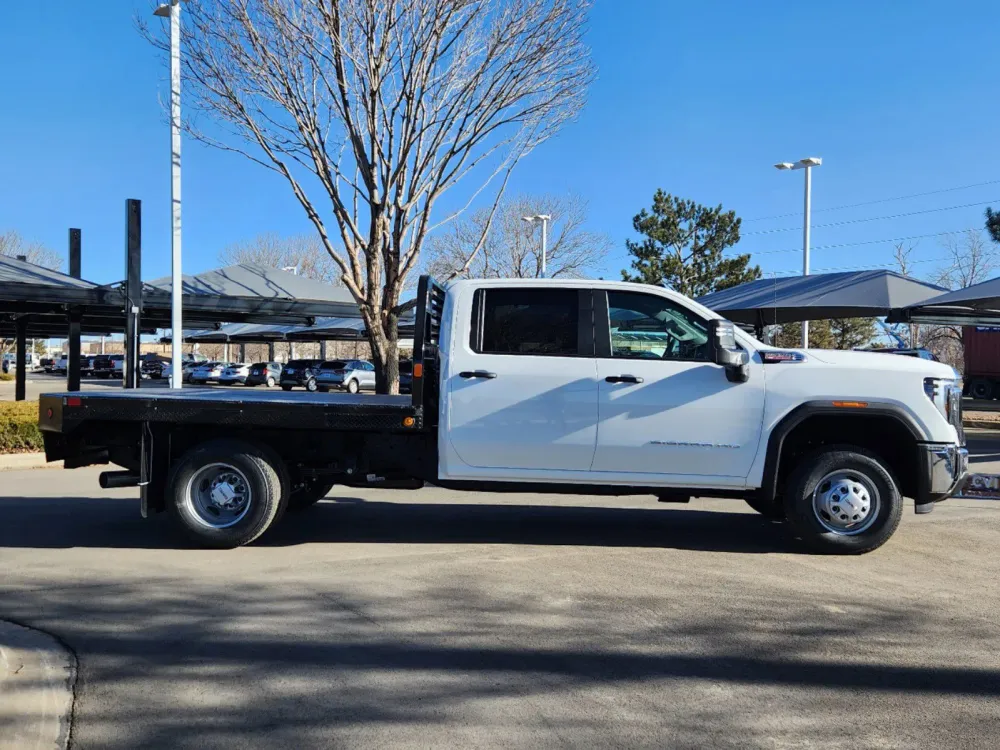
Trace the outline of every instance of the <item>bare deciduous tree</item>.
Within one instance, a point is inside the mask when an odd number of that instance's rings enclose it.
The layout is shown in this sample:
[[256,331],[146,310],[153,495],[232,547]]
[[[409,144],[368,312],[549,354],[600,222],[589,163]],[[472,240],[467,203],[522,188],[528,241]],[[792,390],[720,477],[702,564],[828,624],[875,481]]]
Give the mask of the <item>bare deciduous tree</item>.
[[[590,0],[201,0],[184,4],[185,47],[183,62],[188,99],[220,126],[210,131],[188,128],[200,140],[243,155],[282,176],[305,211],[366,321],[381,390],[397,390],[397,322],[401,312],[400,295],[430,231],[467,207],[489,188],[493,198],[482,198],[495,209],[512,170],[523,157],[578,113],[594,71],[583,38]],[[452,213],[439,216],[439,198],[472,174],[476,179]],[[139,25],[161,50],[166,49],[166,30],[153,33]]]
[[[25,256],[27,261],[36,265],[55,270],[59,270],[63,265],[63,259],[54,251],[39,242],[27,240],[16,230],[8,230],[0,233],[0,256],[12,257]],[[13,350],[15,343],[14,339],[0,339],[0,355]]]
[[913,244],[906,245],[901,241],[894,246],[894,259],[898,272],[908,277],[912,274],[914,262],[909,258],[917,246]]
[[942,241],[942,245],[948,254],[948,265],[939,273],[935,283],[953,290],[965,288],[986,280],[1000,264],[1000,260],[995,249],[986,241],[981,231],[972,229],[958,234],[947,234]]
[[39,242],[25,240],[21,234],[15,230],[8,230],[0,234],[0,256],[15,257],[25,255],[28,262],[54,270],[59,270],[63,265],[63,259],[59,254]]
[[219,261],[225,264],[251,263],[272,268],[297,268],[297,273],[305,277],[339,285],[341,272],[315,235],[302,235],[285,237],[272,233],[263,233],[249,240],[232,243],[219,252]]
[[[546,260],[546,270],[549,277],[582,277],[598,268],[613,245],[610,236],[586,230],[587,202],[579,196],[532,196],[522,195],[503,201],[498,208],[491,227],[486,231],[491,216],[488,208],[477,211],[468,218],[455,221],[447,228],[428,238],[427,251],[429,272],[440,278],[537,278],[541,276],[541,241],[539,227],[524,221],[522,217],[543,214],[550,215]],[[474,257],[470,258],[479,240],[485,233],[485,240]]]

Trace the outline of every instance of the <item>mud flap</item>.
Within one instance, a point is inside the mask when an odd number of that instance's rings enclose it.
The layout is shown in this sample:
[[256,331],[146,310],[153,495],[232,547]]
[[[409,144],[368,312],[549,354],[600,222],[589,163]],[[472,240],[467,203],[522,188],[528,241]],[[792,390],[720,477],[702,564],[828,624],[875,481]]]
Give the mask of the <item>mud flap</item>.
[[154,430],[148,422],[143,424],[142,430],[140,465],[140,508],[142,517],[147,518],[151,515],[163,512],[165,508],[165,497],[166,483],[170,462],[170,441],[169,434],[161,428]]

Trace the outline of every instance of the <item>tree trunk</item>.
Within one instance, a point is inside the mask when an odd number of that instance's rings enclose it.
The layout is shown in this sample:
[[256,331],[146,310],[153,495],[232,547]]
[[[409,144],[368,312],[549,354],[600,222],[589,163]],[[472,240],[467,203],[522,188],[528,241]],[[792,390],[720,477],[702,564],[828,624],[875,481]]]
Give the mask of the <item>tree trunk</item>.
[[380,394],[398,394],[399,369],[398,322],[398,314],[383,311],[381,316],[382,320],[369,320],[372,316],[364,314],[369,332],[369,340],[372,352],[372,360],[376,370],[376,392]]

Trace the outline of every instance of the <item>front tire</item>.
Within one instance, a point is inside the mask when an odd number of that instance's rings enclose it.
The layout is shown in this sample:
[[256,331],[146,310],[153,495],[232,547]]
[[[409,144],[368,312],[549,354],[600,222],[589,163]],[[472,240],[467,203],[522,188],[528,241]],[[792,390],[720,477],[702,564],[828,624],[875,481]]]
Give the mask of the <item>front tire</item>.
[[213,440],[191,449],[174,465],[169,474],[166,493],[168,509],[187,535],[204,546],[221,549],[235,548],[257,540],[283,513],[287,504],[289,483],[286,470],[280,459],[261,446],[234,440]]
[[348,392],[352,394],[357,394],[359,391],[359,385],[357,381],[352,379],[348,382],[347,387]]
[[266,387],[270,388],[274,387],[276,383],[274,378],[269,376],[266,380]]
[[878,548],[890,538],[900,523],[903,503],[894,477],[881,459],[867,450],[853,446],[837,446],[822,449],[805,457],[791,475],[786,486],[785,511],[790,528],[812,552],[834,554],[861,554]]

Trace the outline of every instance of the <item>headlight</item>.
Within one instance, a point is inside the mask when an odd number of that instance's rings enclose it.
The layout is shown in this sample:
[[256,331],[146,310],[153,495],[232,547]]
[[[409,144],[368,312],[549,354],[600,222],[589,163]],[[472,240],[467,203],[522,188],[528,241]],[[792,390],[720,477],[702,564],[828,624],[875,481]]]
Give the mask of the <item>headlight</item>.
[[924,389],[925,393],[945,419],[951,422],[953,416],[957,417],[961,407],[961,397],[962,385],[960,380],[928,377],[924,379]]

